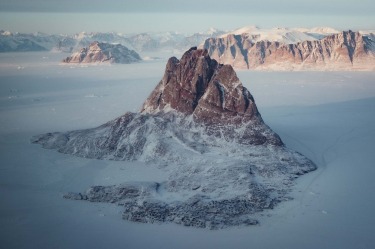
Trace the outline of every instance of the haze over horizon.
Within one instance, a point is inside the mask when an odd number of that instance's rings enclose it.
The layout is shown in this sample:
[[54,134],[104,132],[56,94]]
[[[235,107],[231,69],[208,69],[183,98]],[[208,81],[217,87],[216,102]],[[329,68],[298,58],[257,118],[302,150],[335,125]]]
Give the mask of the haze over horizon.
[[310,28],[320,26],[328,26],[339,29],[375,29],[375,2],[370,0],[351,1],[345,0],[332,0],[328,2],[324,0],[308,1],[289,0],[285,1],[270,0],[258,1],[239,0],[228,2],[220,2],[213,0],[200,1],[192,0],[187,4],[181,0],[161,0],[156,2],[127,0],[123,1],[113,0],[82,0],[78,1],[68,0],[64,1],[54,0],[0,0],[0,29],[18,32],[72,33],[83,32],[118,32],[127,33],[161,31],[195,32],[205,30],[211,27],[223,30],[230,30],[249,25],[256,25],[263,28],[280,27],[305,27]]

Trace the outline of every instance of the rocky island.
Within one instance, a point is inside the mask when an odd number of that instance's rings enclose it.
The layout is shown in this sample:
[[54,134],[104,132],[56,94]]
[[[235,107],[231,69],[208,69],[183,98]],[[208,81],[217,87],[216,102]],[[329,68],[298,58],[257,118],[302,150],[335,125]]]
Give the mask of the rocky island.
[[217,229],[233,226],[258,224],[257,214],[266,209],[272,209],[280,202],[287,199],[295,178],[313,170],[317,167],[306,157],[286,147],[278,135],[265,124],[258,110],[252,95],[242,84],[231,65],[223,65],[210,58],[208,51],[191,47],[179,60],[173,57],[168,60],[163,78],[147,99],[138,113],[129,112],[96,128],[66,132],[50,133],[34,136],[31,142],[40,144],[45,148],[81,157],[109,160],[139,160],[154,165],[167,173],[168,179],[162,182],[128,182],[120,185],[106,186],[94,186],[82,193],[67,193],[64,197],[68,199],[115,203],[124,207],[123,218],[130,221],[147,223],[162,222],[169,222],[202,228]]
[[137,54],[134,50],[130,50],[126,47],[120,44],[116,44],[102,43],[96,41],[92,43],[87,47],[82,49],[78,52],[73,53],[72,55],[68,57],[63,60],[64,63],[117,63],[126,64],[138,62],[142,60],[138,53]]

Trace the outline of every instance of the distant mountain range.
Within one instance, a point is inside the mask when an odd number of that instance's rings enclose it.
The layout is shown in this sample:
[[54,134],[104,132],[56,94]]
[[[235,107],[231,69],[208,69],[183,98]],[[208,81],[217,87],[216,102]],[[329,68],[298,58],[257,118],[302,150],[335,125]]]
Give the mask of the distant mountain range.
[[73,52],[80,51],[83,47],[87,47],[95,41],[114,44],[121,44],[130,49],[140,52],[157,51],[166,48],[178,49],[184,51],[203,42],[210,37],[217,37],[225,32],[214,29],[209,29],[208,31],[191,34],[184,34],[176,32],[169,32],[129,34],[124,34],[111,32],[105,33],[86,33],[84,32],[72,35],[53,35],[41,33],[26,34],[20,33],[14,33],[7,31],[0,31],[0,52],[16,52],[39,51],[50,51]]
[[209,55],[220,63],[232,65],[235,69],[268,70],[284,71],[289,70],[336,70],[375,71],[375,30],[355,31],[341,31],[328,27],[320,27],[308,29],[304,28],[280,28],[264,29],[254,26],[247,26],[230,32],[225,32],[214,29],[190,35],[174,32],[161,32],[132,34],[108,33],[81,33],[73,35],[51,35],[40,33],[30,34],[12,33],[8,31],[0,31],[0,52],[47,51],[77,52],[95,42],[113,44],[120,44],[142,55],[148,52],[167,52],[169,57],[176,51],[181,53],[191,47],[198,46],[209,51]]
[[318,70],[322,71],[329,70],[358,70],[375,71],[375,39],[373,31],[338,31],[331,28],[297,29],[275,28],[277,29],[260,29],[254,26],[246,27],[227,33],[215,38],[208,38],[200,47],[208,50],[211,57],[223,64],[229,64],[238,69],[267,70]]

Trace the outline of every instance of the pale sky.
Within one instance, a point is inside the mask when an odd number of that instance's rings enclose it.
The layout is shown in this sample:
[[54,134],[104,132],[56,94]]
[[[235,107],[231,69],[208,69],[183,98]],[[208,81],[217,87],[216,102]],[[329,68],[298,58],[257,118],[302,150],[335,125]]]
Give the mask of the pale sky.
[[227,0],[223,1],[217,0],[0,0],[0,29],[21,32],[70,33],[83,32],[105,32],[112,31],[126,33],[131,33],[153,31],[168,31],[191,32],[204,31],[211,27],[223,30],[229,30],[250,25],[256,25],[264,28],[277,27],[305,27],[328,26],[340,29],[375,29],[375,0],[313,0]]

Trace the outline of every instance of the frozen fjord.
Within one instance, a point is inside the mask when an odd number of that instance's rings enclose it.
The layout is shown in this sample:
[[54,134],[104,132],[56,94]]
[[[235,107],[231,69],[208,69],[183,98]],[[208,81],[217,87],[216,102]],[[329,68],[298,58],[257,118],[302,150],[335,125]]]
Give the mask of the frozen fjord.
[[[311,158],[319,167],[318,171],[302,177],[298,182],[294,200],[283,204],[269,213],[271,217],[262,220],[262,225],[253,228],[235,229],[213,232],[204,232],[168,225],[153,226],[128,223],[119,219],[121,210],[109,205],[92,205],[80,202],[69,202],[61,198],[63,193],[83,189],[95,184],[109,185],[137,178],[146,180],[150,167],[121,162],[108,162],[75,158],[49,151],[40,152],[40,148],[29,144],[29,139],[32,135],[53,130],[69,130],[95,126],[120,115],[127,109],[132,111],[137,109],[159,79],[165,63],[120,66],[101,66],[82,68],[61,67],[53,63],[23,64],[25,56],[32,60],[51,58],[51,54],[33,54],[19,55],[14,67],[2,59],[1,74],[1,179],[2,198],[1,207],[1,234],[3,243],[9,248],[48,248],[52,246],[69,247],[116,247],[126,244],[129,248],[164,247],[176,248],[207,247],[219,247],[226,248],[234,244],[239,248],[253,246],[272,248],[277,245],[292,248],[341,247],[351,248],[359,246],[367,248],[374,243],[372,235],[374,199],[371,195],[374,157],[370,151],[374,146],[374,77],[374,73],[267,73],[239,72],[239,78],[253,94],[264,119],[282,138],[287,145]],[[156,170],[153,174],[163,179],[163,174]],[[191,237],[185,244],[182,238]],[[140,78],[138,69],[143,73]]]

